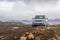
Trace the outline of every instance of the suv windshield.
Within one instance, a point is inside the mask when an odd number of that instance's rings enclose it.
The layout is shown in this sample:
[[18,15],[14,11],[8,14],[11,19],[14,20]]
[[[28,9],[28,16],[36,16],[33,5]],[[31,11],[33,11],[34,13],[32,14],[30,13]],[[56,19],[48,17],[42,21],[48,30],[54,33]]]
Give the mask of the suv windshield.
[[41,15],[39,16],[35,16],[35,19],[44,19],[46,17]]

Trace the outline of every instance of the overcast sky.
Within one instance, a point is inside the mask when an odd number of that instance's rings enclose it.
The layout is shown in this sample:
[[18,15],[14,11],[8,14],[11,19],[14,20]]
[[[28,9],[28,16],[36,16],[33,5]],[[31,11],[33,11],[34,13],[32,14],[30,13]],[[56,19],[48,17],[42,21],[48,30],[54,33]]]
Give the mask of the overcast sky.
[[60,1],[58,0],[0,0],[0,20],[7,20],[12,19],[10,20],[14,19],[18,20],[25,19],[29,20],[33,18],[31,17],[34,17],[36,15],[45,15],[49,18],[60,18]]

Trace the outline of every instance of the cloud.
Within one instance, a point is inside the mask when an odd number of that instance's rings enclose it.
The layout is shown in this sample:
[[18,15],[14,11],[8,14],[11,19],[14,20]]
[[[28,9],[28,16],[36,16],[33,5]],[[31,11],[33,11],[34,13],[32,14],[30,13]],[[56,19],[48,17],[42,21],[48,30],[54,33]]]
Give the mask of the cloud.
[[[44,2],[44,3],[42,3],[40,4],[40,3],[38,3],[38,1],[36,2],[36,1],[30,1],[29,4],[27,3],[28,1],[21,1],[21,2],[18,2],[16,3],[15,8],[14,10],[17,16],[18,15],[18,16],[21,16],[20,20],[22,18],[22,19],[31,19],[34,15],[37,15],[37,14],[44,14],[47,15],[48,17],[53,17],[53,15],[55,15],[54,17],[56,16],[58,17],[55,13],[57,13],[59,9],[60,10],[58,1],[55,1],[54,4],[51,4],[50,3],[48,4],[48,3],[45,2],[43,1],[42,2]],[[52,15],[53,12],[53,15]],[[49,2],[51,2],[49,1]],[[29,16],[27,17],[27,16]],[[44,3],[45,3],[45,4]],[[22,5],[21,4],[22,4]],[[50,5],[49,4],[50,4]],[[53,6],[52,6],[53,5]],[[58,13],[59,14],[59,13]]]
[[[3,8],[2,11],[4,11],[4,12],[0,12],[0,16],[3,16],[4,19],[16,19],[16,20],[27,19],[29,20],[29,19],[32,19],[32,17],[34,17],[35,15],[40,15],[41,14],[47,15],[47,17],[51,17],[51,18],[54,18],[56,16],[56,17],[60,17],[59,14],[60,12],[59,10],[60,10],[60,2],[58,0],[56,0],[55,1],[53,0],[53,1],[52,0],[51,1],[49,0],[50,1],[46,0],[45,2],[44,0],[36,0],[36,1],[35,0],[5,1],[4,2],[0,3],[1,6],[3,4],[3,6],[0,7],[0,8]],[[6,7],[8,7],[7,9]],[[5,6],[3,7],[3,6]],[[1,10],[1,9],[0,10]]]
[[4,2],[6,1],[2,2],[0,0],[0,10],[3,11],[8,11],[12,10],[13,6],[14,3],[12,2]]

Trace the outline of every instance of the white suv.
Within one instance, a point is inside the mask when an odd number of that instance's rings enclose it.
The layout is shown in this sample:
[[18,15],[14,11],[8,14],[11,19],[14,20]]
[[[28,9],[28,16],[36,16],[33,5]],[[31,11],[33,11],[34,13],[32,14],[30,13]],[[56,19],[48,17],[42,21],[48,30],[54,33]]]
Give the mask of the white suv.
[[35,26],[43,26],[47,25],[47,20],[46,22],[47,18],[44,16],[46,15],[36,15],[35,18],[33,18],[32,26],[34,27]]

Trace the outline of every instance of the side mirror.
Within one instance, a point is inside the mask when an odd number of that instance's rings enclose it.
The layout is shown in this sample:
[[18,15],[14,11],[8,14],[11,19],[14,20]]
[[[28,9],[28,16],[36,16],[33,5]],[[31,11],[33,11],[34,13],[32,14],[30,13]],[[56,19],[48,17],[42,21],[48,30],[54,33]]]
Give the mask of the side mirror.
[[48,18],[46,18],[46,21],[48,21]]
[[34,19],[33,17],[32,19]]
[[48,18],[44,18],[47,19],[48,21]]

